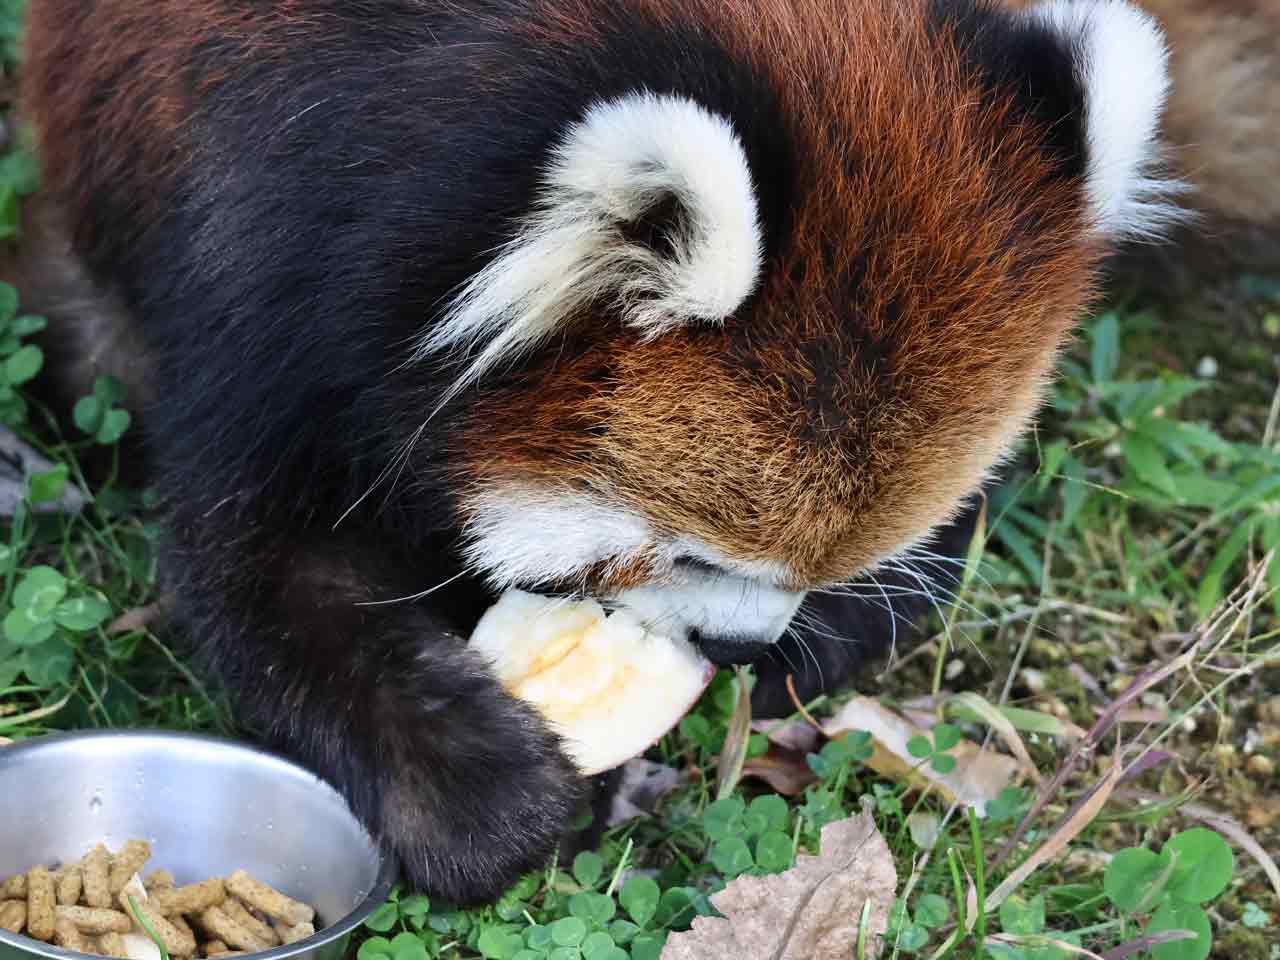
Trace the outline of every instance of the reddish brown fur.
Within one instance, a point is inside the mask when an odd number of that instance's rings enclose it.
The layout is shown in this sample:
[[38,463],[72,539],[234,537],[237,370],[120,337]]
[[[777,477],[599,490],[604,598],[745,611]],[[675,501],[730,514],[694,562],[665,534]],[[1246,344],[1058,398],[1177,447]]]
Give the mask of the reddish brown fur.
[[[1087,300],[1099,250],[1085,235],[1079,186],[1054,181],[1039,145],[1042,131],[977,106],[983,95],[959,68],[956,51],[943,39],[927,35],[919,6],[843,1],[749,4],[651,0],[659,15],[698,21],[774,77],[800,158],[793,239],[775,263],[769,263],[760,296],[722,330],[693,329],[646,343],[621,334],[605,316],[583,326],[604,331],[573,356],[557,356],[512,389],[483,402],[461,447],[469,480],[487,483],[540,479],[601,493],[652,519],[665,533],[692,533],[730,557],[787,564],[798,588],[848,578],[946,518],[1032,412],[1066,330]],[[593,0],[548,0],[543,30],[578,36],[592,23]]]

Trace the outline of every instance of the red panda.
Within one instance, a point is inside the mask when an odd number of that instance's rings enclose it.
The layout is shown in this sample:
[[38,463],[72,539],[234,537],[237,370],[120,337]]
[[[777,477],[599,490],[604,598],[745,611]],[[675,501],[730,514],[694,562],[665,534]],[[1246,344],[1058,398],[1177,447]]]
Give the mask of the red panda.
[[[1154,237],[1179,219],[1178,184],[1162,172],[1157,134],[1168,81],[1164,39],[1151,17],[1118,0],[1055,2],[1024,12],[972,0],[280,0],[31,0],[21,109],[36,133],[45,193],[87,278],[131,319],[145,359],[145,447],[168,529],[163,568],[177,626],[236,698],[244,723],[333,782],[423,888],[461,904],[490,898],[549,855],[585,789],[549,728],[500,686],[463,642],[482,609],[505,587],[593,596],[697,643],[718,663],[746,662],[806,640],[799,609],[842,633],[867,611],[827,589],[892,563],[953,521],[1036,409],[1060,344],[1095,293],[1101,264],[1118,241]],[[766,705],[782,673],[764,659],[758,695]],[[859,651],[835,644],[836,674],[848,676]]]

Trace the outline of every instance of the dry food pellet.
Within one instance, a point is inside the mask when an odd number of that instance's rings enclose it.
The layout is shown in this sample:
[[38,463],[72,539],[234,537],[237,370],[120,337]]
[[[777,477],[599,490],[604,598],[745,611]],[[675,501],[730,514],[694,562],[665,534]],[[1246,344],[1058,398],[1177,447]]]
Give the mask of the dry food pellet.
[[86,856],[82,861],[83,889],[84,898],[88,906],[103,909],[110,908],[113,904],[109,886],[109,870],[110,856],[106,847],[99,842]]
[[195,935],[194,931],[184,917],[178,914],[166,917],[179,931],[195,940]]
[[224,912],[235,922],[239,924],[267,947],[272,947],[280,944],[280,940],[273,928],[252,914],[241,901],[235,898],[229,898],[221,905]]
[[314,910],[310,907],[291,899],[268,885],[255,879],[242,870],[237,870],[228,877],[226,883],[227,890],[242,901],[263,913],[282,920],[292,925],[305,922],[313,922],[315,918]]
[[105,956],[127,960],[128,952],[121,934],[114,932],[108,932],[98,936],[98,953]]
[[99,934],[111,932],[126,933],[132,929],[132,923],[128,915],[120,911],[78,906],[58,906],[55,912],[57,917],[69,919],[82,933]]
[[21,933],[24,929],[27,915],[27,904],[25,900],[7,900],[0,903],[0,929],[15,934]]
[[[150,871],[143,880],[140,873],[152,853],[145,841],[130,841],[115,858],[103,844],[97,844],[79,863],[62,865],[56,871],[42,866],[0,883],[0,929],[15,933],[42,933],[41,939],[75,951],[123,960],[157,951],[149,936],[141,933],[143,919],[174,960],[193,960],[195,956],[223,960],[268,950],[283,943],[295,943],[315,934],[314,910],[240,870],[225,880],[218,878],[178,887],[172,873],[163,869]],[[126,871],[130,871],[121,889],[113,896],[110,886]],[[232,884],[242,892],[242,898],[231,893]]]
[[73,922],[65,917],[59,917],[55,919],[54,941],[56,945],[65,949],[82,953],[90,953],[92,948],[90,944]]
[[121,893],[122,906],[148,923],[155,934],[171,955],[190,956],[194,954],[196,946],[194,936],[177,928],[145,901],[136,901],[136,908],[127,899],[125,893]]
[[273,921],[273,926],[283,945],[289,945],[314,935],[316,931],[313,923],[302,923],[292,926],[287,926],[277,921]]
[[176,880],[170,871],[162,869],[157,869],[150,872],[144,880],[144,889],[149,893],[158,892],[171,889],[176,886]]
[[118,895],[133,876],[141,871],[151,856],[150,844],[146,841],[129,840],[111,862],[109,877],[109,891],[112,897]]
[[27,932],[30,937],[47,942],[52,938],[54,932],[55,916],[55,892],[52,874],[45,867],[34,867],[27,872]]
[[198,914],[210,907],[222,904],[227,898],[226,890],[222,879],[214,878],[198,883],[154,892],[150,901],[159,912],[167,916],[175,914]]
[[234,920],[220,907],[211,907],[201,913],[198,919],[205,931],[213,937],[226,943],[229,947],[254,952],[267,949],[268,945],[261,941],[251,932]]
[[56,897],[58,905],[68,906],[77,904],[81,897],[83,881],[83,874],[79,865],[71,865],[61,871],[57,882]]

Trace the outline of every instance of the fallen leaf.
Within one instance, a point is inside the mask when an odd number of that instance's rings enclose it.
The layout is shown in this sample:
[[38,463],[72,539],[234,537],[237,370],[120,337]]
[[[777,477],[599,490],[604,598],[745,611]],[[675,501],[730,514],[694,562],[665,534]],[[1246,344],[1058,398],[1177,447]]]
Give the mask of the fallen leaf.
[[[1123,769],[1117,761],[1105,776],[1068,811],[1057,826],[1049,832],[1046,841],[1008,875],[1002,883],[987,895],[985,905],[987,912],[995,910],[1040,866],[1056,858],[1083,829],[1094,821],[1110,797],[1123,774]],[[976,898],[971,900],[967,915],[970,930],[976,917]],[[971,898],[975,892],[970,888]]]
[[745,670],[739,666],[735,678],[736,700],[734,710],[727,729],[724,745],[717,763],[717,798],[722,799],[730,795],[740,780],[748,749],[751,731],[751,693]]
[[848,960],[854,953],[865,906],[870,903],[867,946],[869,958],[879,954],[898,880],[891,853],[869,814],[862,814],[826,825],[821,832],[821,852],[819,856],[798,855],[795,866],[783,873],[765,876],[742,875],[710,899],[722,917],[698,917],[689,932],[672,934],[662,952],[660,960]]
[[0,728],[11,729],[20,725],[37,721],[53,715],[58,712],[69,703],[72,695],[68,694],[53,704],[18,715],[11,715],[4,718],[0,723]]
[[833,739],[858,729],[871,733],[874,752],[866,765],[887,778],[919,787],[931,786],[949,803],[959,802],[971,807],[981,816],[985,816],[986,805],[1014,782],[1020,765],[1014,758],[982,748],[971,741],[963,740],[950,753],[957,761],[955,768],[947,774],[941,774],[911,756],[906,747],[913,736],[925,734],[925,730],[870,698],[858,697],[848,702],[824,727],[824,732]]
[[941,824],[937,814],[927,811],[916,811],[907,817],[907,824],[911,837],[917,848],[924,850],[930,850],[934,848],[940,833]]
[[781,723],[777,721],[765,720],[752,721],[751,732],[764,734],[771,744],[803,755],[819,750],[821,743],[821,734],[813,726],[803,719]]
[[1023,769],[1038,783],[1041,779],[1039,773],[1014,725],[1009,717],[984,698],[974,692],[964,692],[954,696],[947,701],[947,705],[977,717],[992,728],[1009,750],[1022,765]]
[[661,800],[681,783],[681,774],[673,768],[638,757],[623,765],[620,783],[614,795],[606,828],[610,828],[655,813]]
[[132,632],[143,630],[162,617],[165,611],[165,606],[161,601],[144,606],[135,607],[123,613],[106,628],[106,632],[110,635]]
[[793,797],[800,796],[808,787],[817,782],[818,778],[804,760],[804,755],[781,747],[771,745],[767,752],[746,762],[742,771],[743,778],[753,778],[765,782],[776,792],[784,796]]
[[[13,431],[0,425],[0,515],[13,516],[18,504],[28,496],[28,480],[33,474],[48,473],[55,465],[17,437]],[[79,514],[90,500],[73,481],[68,480],[61,496],[55,501],[35,504],[30,508],[36,513],[59,513]]]

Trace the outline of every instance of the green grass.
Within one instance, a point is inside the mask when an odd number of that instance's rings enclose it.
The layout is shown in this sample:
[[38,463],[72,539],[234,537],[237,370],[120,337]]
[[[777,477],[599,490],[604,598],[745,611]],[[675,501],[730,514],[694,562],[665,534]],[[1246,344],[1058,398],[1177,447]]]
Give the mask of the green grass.
[[[1123,301],[1087,324],[1064,361],[1051,404],[991,500],[959,595],[941,604],[934,638],[863,684],[863,693],[944,715],[950,724],[916,745],[920,765],[949,766],[956,734],[999,748],[979,714],[947,705],[949,695],[968,691],[1004,709],[1046,785],[1038,796],[1033,783],[1006,790],[982,821],[869,769],[866,739],[855,734],[819,745],[804,759],[817,780],[796,797],[773,793],[759,780],[738,778],[741,760],[767,750],[766,738],[730,735],[740,690],[729,673],[720,676],[690,716],[649,755],[681,772],[683,781],[655,813],[611,829],[599,849],[527,877],[493,907],[463,912],[404,889],[370,920],[359,950],[361,960],[471,957],[612,960],[657,958],[666,935],[713,911],[709,897],[738,875],[786,870],[798,850],[814,851],[823,825],[869,807],[896,860],[900,887],[888,956],[1049,960],[1082,948],[1102,956],[1168,925],[1211,925],[1214,956],[1243,960],[1280,959],[1280,907],[1261,867],[1236,841],[1224,875],[1222,839],[1195,827],[1206,805],[1238,819],[1263,850],[1280,851],[1280,812],[1264,815],[1280,789],[1280,716],[1264,722],[1258,706],[1280,692],[1280,561],[1264,570],[1261,559],[1280,544],[1280,406],[1275,361],[1280,352],[1280,287],[1259,278],[1241,278],[1172,308]],[[59,729],[146,725],[235,733],[234,719],[223,700],[189,672],[166,633],[137,614],[155,602],[155,540],[146,491],[126,489],[109,475],[90,484],[79,465],[96,448],[117,452],[129,402],[104,381],[70,423],[58,422],[26,393],[43,363],[19,295],[0,286],[0,419],[56,465],[30,481],[27,500],[0,530],[0,738],[20,739]],[[16,203],[34,187],[29,156],[14,148],[0,159],[0,242],[16,242]],[[1173,662],[1193,639],[1199,645],[1159,682],[1137,690],[1114,725],[1100,711],[1146,669]],[[42,512],[70,484],[93,495],[80,515]],[[1158,763],[1119,787],[1108,776],[1114,758],[1130,764],[1144,751]],[[1155,946],[1157,960],[1205,957],[1201,939]],[[1010,879],[1048,843],[1063,846],[1004,897]],[[0,3],[0,56],[10,52],[17,7]],[[1004,902],[968,926],[970,888],[979,903],[1001,895]],[[1093,732],[1084,751],[1059,734],[1069,723]],[[806,707],[818,720],[833,714],[841,701],[823,699]],[[1246,579],[1252,590],[1221,606]],[[1088,802],[1114,787],[1097,811]],[[1230,614],[1195,630],[1223,608]]]

